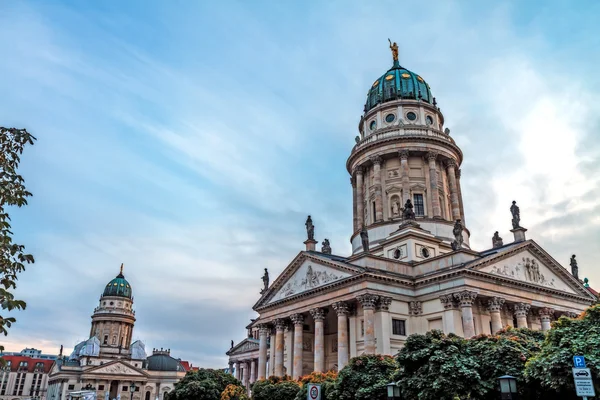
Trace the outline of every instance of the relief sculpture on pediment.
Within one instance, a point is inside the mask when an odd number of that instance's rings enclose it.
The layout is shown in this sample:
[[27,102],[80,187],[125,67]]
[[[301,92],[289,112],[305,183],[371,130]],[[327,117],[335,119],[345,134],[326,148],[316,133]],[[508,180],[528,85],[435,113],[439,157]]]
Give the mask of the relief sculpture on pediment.
[[305,275],[302,279],[295,279],[287,282],[281,290],[279,298],[283,298],[324,285],[333,281],[340,279],[341,277],[331,272],[325,271],[313,270],[313,268],[310,264]]
[[523,257],[521,262],[519,262],[515,265],[493,266],[490,272],[497,275],[501,275],[516,279],[527,281],[532,283],[550,287],[556,287],[556,283],[554,278],[547,279],[544,274],[540,272],[540,267],[538,262],[535,258]]

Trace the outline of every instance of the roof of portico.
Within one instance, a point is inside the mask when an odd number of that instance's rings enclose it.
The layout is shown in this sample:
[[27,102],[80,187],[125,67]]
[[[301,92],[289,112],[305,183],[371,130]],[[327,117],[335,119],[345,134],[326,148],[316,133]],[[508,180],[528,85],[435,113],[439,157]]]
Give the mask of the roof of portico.
[[226,352],[226,355],[233,356],[239,354],[244,354],[250,352],[258,351],[259,347],[259,340],[251,338],[246,338]]

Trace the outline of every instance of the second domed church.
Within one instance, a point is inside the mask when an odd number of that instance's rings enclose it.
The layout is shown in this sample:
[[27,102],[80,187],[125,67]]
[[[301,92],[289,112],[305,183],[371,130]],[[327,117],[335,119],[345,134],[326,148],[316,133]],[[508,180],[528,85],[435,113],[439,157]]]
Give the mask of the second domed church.
[[259,314],[247,327],[248,336],[229,350],[230,369],[248,386],[254,381],[271,375],[300,377],[314,371],[340,370],[353,357],[363,354],[395,354],[403,345],[408,335],[436,329],[466,337],[493,333],[507,326],[524,327],[545,331],[549,329],[551,321],[561,316],[573,317],[587,308],[597,298],[579,278],[574,257],[570,272],[532,239],[527,239],[517,203],[507,205],[507,223],[512,225],[512,238],[502,239],[496,232],[488,249],[472,250],[460,181],[463,153],[444,124],[444,117],[428,84],[421,76],[399,65],[396,44],[390,43],[394,65],[371,84],[358,128],[359,134],[346,163],[352,187],[353,231],[350,236],[353,251],[347,255],[332,255],[328,240],[318,251],[312,219],[308,220],[305,247],[270,285],[268,281],[253,309]]

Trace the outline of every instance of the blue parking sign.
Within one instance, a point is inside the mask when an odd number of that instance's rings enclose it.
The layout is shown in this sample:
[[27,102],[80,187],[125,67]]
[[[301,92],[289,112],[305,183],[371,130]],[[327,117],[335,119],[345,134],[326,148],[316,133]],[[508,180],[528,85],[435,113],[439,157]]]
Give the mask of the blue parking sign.
[[574,365],[577,368],[586,368],[586,365],[584,356],[575,356],[573,357]]

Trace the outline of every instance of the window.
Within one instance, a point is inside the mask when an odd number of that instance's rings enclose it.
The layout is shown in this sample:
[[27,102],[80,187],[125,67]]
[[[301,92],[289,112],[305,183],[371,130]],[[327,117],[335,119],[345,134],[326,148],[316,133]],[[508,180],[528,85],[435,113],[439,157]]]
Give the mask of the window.
[[127,392],[128,390],[128,386],[123,386],[122,389],[123,392]]
[[391,113],[386,115],[385,120],[388,123],[392,123],[395,119],[395,115]]
[[423,194],[414,194],[413,199],[414,207],[414,211],[416,216],[423,216],[425,215],[424,206]]
[[426,118],[426,121],[427,125],[433,125],[434,122],[432,117],[428,115]]
[[417,117],[416,113],[412,112],[408,112],[406,115],[407,119],[411,121],[415,121],[417,118]]
[[76,385],[68,385],[68,390],[74,390],[75,386]]
[[406,331],[405,320],[392,319],[392,324],[393,334],[396,335],[406,336]]
[[372,202],[372,220],[375,221],[376,219],[376,206],[375,202]]
[[374,120],[372,122],[371,120],[369,127],[371,131],[375,130],[377,126],[377,122]]
[[136,386],[135,391],[135,392],[139,392],[140,391],[140,387]]
[[106,345],[108,344],[108,335],[105,335],[104,337],[103,344]]
[[103,389],[104,391],[104,385],[98,385],[98,390],[102,391]]

